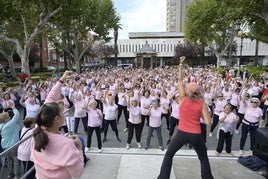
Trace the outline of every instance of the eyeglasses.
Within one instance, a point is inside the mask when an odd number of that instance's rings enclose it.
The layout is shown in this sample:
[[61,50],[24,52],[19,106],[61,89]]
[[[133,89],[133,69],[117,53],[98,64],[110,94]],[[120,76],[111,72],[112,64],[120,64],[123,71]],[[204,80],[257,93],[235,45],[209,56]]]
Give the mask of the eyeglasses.
[[222,96],[217,96],[220,97],[224,97]]
[[249,98],[251,96],[244,96]]
[[251,103],[256,103],[257,104],[259,102],[255,101],[251,101]]

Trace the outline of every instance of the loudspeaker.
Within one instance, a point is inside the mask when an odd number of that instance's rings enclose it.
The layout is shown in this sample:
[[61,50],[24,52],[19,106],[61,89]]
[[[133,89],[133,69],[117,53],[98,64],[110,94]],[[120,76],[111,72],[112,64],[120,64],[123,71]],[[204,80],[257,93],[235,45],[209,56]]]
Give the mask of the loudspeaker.
[[255,155],[261,159],[267,162],[268,162],[268,128],[266,127],[264,128],[259,128],[256,130],[255,141],[253,148],[253,155]]

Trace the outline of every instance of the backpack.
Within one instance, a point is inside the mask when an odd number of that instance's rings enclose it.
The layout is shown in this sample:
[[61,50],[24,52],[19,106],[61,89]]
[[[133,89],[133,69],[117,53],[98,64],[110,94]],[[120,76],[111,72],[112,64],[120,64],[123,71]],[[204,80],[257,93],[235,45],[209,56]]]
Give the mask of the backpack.
[[254,171],[256,171],[262,168],[263,167],[268,165],[268,163],[262,160],[256,156],[248,156],[246,157],[240,157],[238,158],[238,162],[244,166]]

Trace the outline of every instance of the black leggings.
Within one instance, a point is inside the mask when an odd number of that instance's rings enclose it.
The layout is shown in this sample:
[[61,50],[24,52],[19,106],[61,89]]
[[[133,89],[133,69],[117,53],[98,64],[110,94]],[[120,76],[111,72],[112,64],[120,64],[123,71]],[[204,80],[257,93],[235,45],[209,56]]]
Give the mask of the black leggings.
[[172,161],[175,154],[182,146],[188,143],[192,145],[197,154],[200,161],[201,167],[201,177],[205,179],[213,179],[210,166],[209,161],[207,154],[207,150],[201,134],[194,134],[185,132],[178,130],[177,132],[171,141],[167,150],[164,157],[161,168],[160,172],[159,179],[169,179],[172,165]]
[[213,117],[213,122],[211,126],[210,132],[212,133],[216,126],[217,126],[219,119],[219,115],[214,114]]
[[130,144],[132,140],[134,131],[135,130],[136,141],[139,143],[141,142],[141,124],[132,124],[130,121],[129,123],[128,134],[127,143]]
[[88,130],[87,143],[87,147],[90,148],[91,146],[91,142],[93,131],[97,132],[96,133],[97,140],[98,144],[98,149],[101,149],[102,148],[101,137],[101,133],[100,126],[94,127],[92,127],[88,126]]
[[118,138],[118,132],[117,123],[115,119],[113,120],[104,120],[104,138],[108,137],[107,136],[108,129],[109,125],[110,125],[112,129],[115,133],[117,138]]

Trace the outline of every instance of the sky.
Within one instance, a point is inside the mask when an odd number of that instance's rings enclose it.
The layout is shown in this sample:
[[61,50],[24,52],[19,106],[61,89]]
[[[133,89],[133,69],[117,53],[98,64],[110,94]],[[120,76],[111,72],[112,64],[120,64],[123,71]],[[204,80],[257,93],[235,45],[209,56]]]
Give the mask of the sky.
[[114,5],[116,9],[116,11],[119,15],[121,18],[120,22],[122,29],[123,30],[119,30],[119,35],[118,39],[128,39],[128,33],[131,32],[165,32],[166,30],[166,0],[114,0]]

